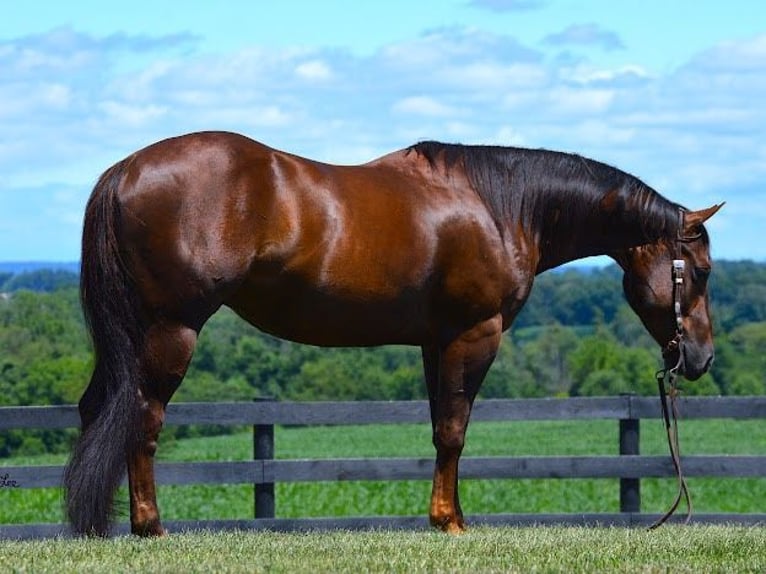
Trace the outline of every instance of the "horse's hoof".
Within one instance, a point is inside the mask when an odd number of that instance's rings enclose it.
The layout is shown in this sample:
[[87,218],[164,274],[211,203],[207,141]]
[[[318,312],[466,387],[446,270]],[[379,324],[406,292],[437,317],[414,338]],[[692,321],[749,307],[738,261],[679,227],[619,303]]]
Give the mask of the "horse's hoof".
[[142,537],[164,537],[167,533],[158,520],[155,520],[142,524],[131,525],[131,530],[132,534]]
[[456,522],[451,522],[442,530],[446,533],[452,535],[459,535],[464,533],[466,529],[464,525]]
[[462,534],[465,530],[465,526],[463,521],[461,518],[451,517],[440,517],[442,518],[431,517],[430,519],[431,525],[448,534],[455,535]]

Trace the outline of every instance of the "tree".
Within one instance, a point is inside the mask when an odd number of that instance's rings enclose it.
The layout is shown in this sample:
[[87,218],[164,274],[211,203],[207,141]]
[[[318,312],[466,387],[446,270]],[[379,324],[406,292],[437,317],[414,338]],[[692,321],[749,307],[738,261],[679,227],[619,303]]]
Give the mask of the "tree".
[[22,290],[28,290],[38,292],[52,292],[63,289],[77,287],[79,282],[79,278],[77,274],[63,270],[42,269],[40,270],[25,272],[15,275],[3,281],[0,275],[0,286],[3,286],[3,290],[11,292]]
[[659,367],[657,358],[650,352],[645,349],[625,346],[619,343],[613,335],[605,327],[601,327],[591,337],[586,337],[570,356],[569,362],[573,384],[570,393],[575,396],[613,395],[625,392],[634,392],[645,395],[655,394],[656,390],[654,374]]
[[712,373],[716,380],[720,382],[721,389],[724,394],[765,394],[766,368],[766,322],[757,322],[740,325],[727,334],[723,334],[717,337],[716,344],[716,359],[713,365]]
[[[657,392],[653,372],[661,366],[659,349],[623,299],[620,282],[621,270],[615,265],[601,270],[548,272],[537,279],[531,298],[504,339],[480,392],[482,397],[529,397]],[[210,319],[202,331],[185,381],[173,400],[251,400],[265,395],[277,399],[410,399],[426,397],[419,348],[394,346],[371,349],[326,349],[290,343],[260,332],[225,308]],[[76,273],[37,273],[18,275],[0,274],[0,340],[0,405],[75,403],[86,386],[92,369],[92,356],[80,309]],[[711,308],[715,322],[716,359],[710,374],[693,383],[682,383],[686,394],[766,394],[766,263],[741,262],[716,262],[710,283]],[[0,458],[12,452],[63,449],[69,443],[66,433],[14,431],[0,434]],[[184,429],[180,433],[218,432],[214,429]]]
[[543,396],[541,387],[537,383],[533,374],[526,368],[522,350],[512,336],[505,336],[499,348],[498,353],[480,389],[480,396],[484,398],[513,398]]

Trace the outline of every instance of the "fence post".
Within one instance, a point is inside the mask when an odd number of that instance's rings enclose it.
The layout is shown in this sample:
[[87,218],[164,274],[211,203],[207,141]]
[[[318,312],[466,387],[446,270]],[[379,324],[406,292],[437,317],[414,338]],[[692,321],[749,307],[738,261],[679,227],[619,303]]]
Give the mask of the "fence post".
[[[619,455],[640,455],[640,419],[633,418],[632,400],[636,393],[622,393],[628,405],[628,418],[619,420]],[[620,512],[627,513],[639,513],[641,508],[640,478],[620,478]]]
[[[253,454],[255,460],[274,460],[274,424],[257,424],[253,426],[253,443],[254,447]],[[254,490],[254,513],[256,519],[263,518],[275,518],[275,494],[274,483],[260,483],[255,485]],[[255,401],[274,401],[270,398],[260,398]]]

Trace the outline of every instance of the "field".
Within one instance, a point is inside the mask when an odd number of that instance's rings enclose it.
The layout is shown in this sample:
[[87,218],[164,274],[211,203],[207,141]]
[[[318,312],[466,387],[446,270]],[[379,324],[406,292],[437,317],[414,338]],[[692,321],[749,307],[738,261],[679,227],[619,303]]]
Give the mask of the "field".
[[[173,534],[162,540],[140,540],[129,536],[110,540],[53,540],[30,542],[0,542],[0,572],[377,572],[669,572],[766,572],[766,527],[666,526],[650,533],[641,529],[529,528],[471,528],[464,536],[450,537],[434,531],[396,532],[391,531],[302,533],[245,532]],[[425,515],[431,485],[425,481],[288,484],[277,485],[277,516]],[[481,481],[465,480],[461,485],[461,499],[467,514],[502,512],[615,512],[618,508],[617,480],[547,480]],[[470,428],[466,455],[535,454],[616,454],[618,425],[613,421],[557,422],[477,423]],[[428,426],[424,425],[276,428],[276,451],[279,458],[403,456],[432,456]],[[160,486],[160,503],[165,519],[252,518],[253,491],[248,485]],[[766,450],[766,429],[761,421],[712,421],[682,421],[682,449],[689,454],[763,454]],[[691,479],[690,487],[697,512],[765,512],[766,479]],[[240,460],[252,456],[252,435],[245,430],[230,436],[165,441],[160,450],[162,460]],[[1,522],[60,522],[59,490],[0,489]],[[674,486],[672,480],[642,480],[643,510],[660,513],[670,503]],[[663,454],[666,450],[660,421],[642,422],[642,453]],[[64,456],[4,460],[4,464],[53,464],[63,462]]]
[[[276,516],[290,518],[303,516],[426,515],[431,483],[424,481],[386,482],[298,483],[276,485]],[[461,501],[467,515],[510,512],[615,512],[619,509],[618,480],[577,480],[466,480],[461,483]],[[537,421],[505,423],[474,423],[469,430],[465,456],[583,454],[617,454],[617,423],[613,421]],[[276,455],[280,458],[371,457],[396,456],[429,457],[433,456],[428,425],[395,425],[385,426],[276,428]],[[164,519],[247,519],[253,516],[253,488],[247,485],[203,485],[195,486],[160,486],[159,501]],[[766,454],[766,426],[760,420],[688,420],[681,423],[681,450],[688,454]],[[688,480],[696,512],[766,512],[766,479],[719,479],[693,478]],[[229,436],[168,441],[160,445],[161,460],[243,460],[252,456],[252,435],[245,431]],[[61,496],[58,489],[0,489],[0,523],[61,522]],[[675,481],[668,479],[647,479],[642,482],[642,505],[644,512],[663,512],[672,499]],[[643,421],[641,447],[643,454],[666,454],[662,425],[659,421]],[[63,464],[65,456],[6,459],[1,464]]]

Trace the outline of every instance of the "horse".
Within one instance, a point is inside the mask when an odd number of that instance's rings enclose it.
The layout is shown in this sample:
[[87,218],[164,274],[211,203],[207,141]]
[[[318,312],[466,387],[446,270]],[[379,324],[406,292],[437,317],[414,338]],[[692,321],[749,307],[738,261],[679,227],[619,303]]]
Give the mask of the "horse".
[[[167,139],[137,151],[106,170],[96,183],[85,209],[81,266],[81,303],[95,354],[93,374],[79,404],[81,430],[64,474],[65,506],[74,533],[107,537],[114,519],[114,494],[127,469],[131,531],[138,536],[164,535],[157,504],[153,463],[166,406],[184,377],[199,333],[208,318],[224,305],[262,331],[284,339],[317,346],[415,345],[421,347],[436,457],[429,511],[430,524],[446,532],[459,533],[466,527],[458,495],[458,467],[473,402],[505,332],[529,296],[536,274],[585,256],[610,255],[622,269],[625,297],[664,352],[666,365],[675,365],[689,381],[709,370],[714,354],[707,288],[711,265],[709,237],[703,225],[723,204],[692,212],[670,201],[632,175],[577,154],[497,146],[472,146],[424,141],[360,165],[340,166],[309,160],[228,132],[201,132]],[[683,260],[690,272],[674,314],[672,260]],[[670,345],[682,331],[684,345]]]

